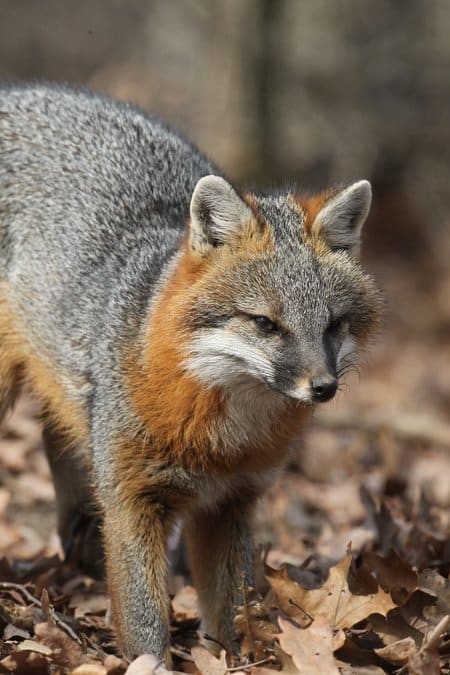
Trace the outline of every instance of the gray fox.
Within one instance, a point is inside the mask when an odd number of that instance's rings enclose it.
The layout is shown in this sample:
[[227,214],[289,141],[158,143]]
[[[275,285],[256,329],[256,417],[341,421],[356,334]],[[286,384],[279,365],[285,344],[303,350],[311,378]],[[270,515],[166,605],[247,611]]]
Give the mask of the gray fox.
[[[243,583],[251,585],[253,561],[250,520],[256,501],[272,482],[286,458],[290,441],[305,426],[313,405],[333,398],[344,367],[375,332],[383,309],[379,290],[357,262],[361,230],[371,203],[371,187],[366,180],[306,198],[295,190],[266,194],[240,192],[190,144],[159,121],[132,106],[84,91],[44,84],[4,85],[0,90],[0,419],[23,382],[28,383],[42,402],[46,444],[56,489],[60,534],[69,555],[75,523],[99,513],[113,620],[122,649],[130,657],[147,651],[170,662],[166,546],[175,522],[182,515],[195,586],[198,590],[205,631],[232,650],[236,648],[232,611],[240,602]],[[81,561],[95,568],[97,554],[87,547]]]

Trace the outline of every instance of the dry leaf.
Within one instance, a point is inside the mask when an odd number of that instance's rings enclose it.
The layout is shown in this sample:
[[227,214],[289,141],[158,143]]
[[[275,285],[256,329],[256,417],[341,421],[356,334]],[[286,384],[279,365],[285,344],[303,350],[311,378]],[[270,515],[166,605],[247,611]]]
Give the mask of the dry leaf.
[[350,553],[335,566],[330,569],[328,578],[320,589],[309,590],[305,589],[285,575],[280,585],[280,577],[272,574],[268,574],[269,581],[284,612],[297,620],[297,616],[313,619],[322,616],[334,627],[343,629],[351,627],[371,614],[376,613],[386,616],[387,612],[396,606],[390,595],[380,588],[375,593],[355,595],[351,592],[348,583],[348,579],[352,558]]
[[228,668],[226,658],[225,651],[221,650],[219,658],[215,658],[206,648],[199,646],[192,648],[191,653],[196,666],[203,675],[226,675]]
[[36,473],[23,473],[16,479],[16,489],[21,491],[22,495],[26,496],[29,503],[38,500],[46,502],[53,502],[55,498],[55,493],[53,483],[48,478],[43,477]]
[[279,618],[279,624],[282,631],[278,638],[281,647],[292,659],[298,673],[306,675],[321,675],[325,673],[329,675],[340,675],[337,666],[333,653],[333,631],[328,621],[324,617],[319,617],[307,628],[302,629],[295,626],[289,621]]
[[92,614],[105,614],[108,610],[110,606],[110,600],[108,595],[104,593],[100,594],[91,592],[84,593],[75,593],[71,598],[69,604],[69,608],[75,608],[74,616],[77,619],[84,616]]
[[305,589],[296,581],[289,576],[287,566],[283,565],[279,570],[274,569],[266,565],[266,576],[278,603],[286,615],[292,617],[300,626],[307,627],[311,622],[313,617],[307,613],[301,605],[299,599]]
[[28,673],[35,675],[48,675],[49,670],[49,666],[48,662],[44,656],[36,652],[24,651],[14,651],[5,658],[0,661],[0,670],[2,666],[7,671],[12,672],[16,672],[20,675]]
[[96,663],[86,663],[79,666],[72,670],[70,675],[107,675],[107,669],[100,664]]
[[200,614],[197,591],[191,585],[186,585],[177,592],[172,601],[173,616],[175,621],[179,623],[186,621],[196,620],[200,618]]
[[249,588],[245,588],[244,595],[244,604],[236,610],[236,614],[234,624],[237,636],[241,639],[241,644],[240,649],[242,657],[246,658],[249,654],[253,655],[254,660],[258,660],[265,656],[265,646],[270,645],[277,636],[278,632],[277,628],[269,618],[268,609],[262,601],[258,593],[253,589]]
[[24,630],[9,622],[5,627],[3,631],[3,640],[9,640],[14,637],[19,637],[27,639],[31,637],[28,630]]
[[56,626],[46,622],[47,623],[40,623],[35,626],[35,634],[43,644],[51,648],[52,652],[52,662],[65,668],[72,669],[80,664],[85,660],[85,656],[83,650],[79,644],[72,639],[64,632]]
[[126,665],[124,661],[115,655],[109,654],[105,659],[103,664],[107,670],[108,675],[122,675],[126,669]]
[[411,657],[417,653],[415,642],[410,636],[401,640],[392,643],[383,648],[379,648],[374,650],[376,654],[393,665],[404,665]]
[[423,613],[426,619],[434,624],[438,624],[442,619],[450,613],[450,580],[443,577],[437,572],[431,569],[425,569],[419,576],[419,584],[421,590],[431,595],[437,599],[436,603],[424,608]]
[[372,629],[383,641],[387,645],[409,638],[413,640],[417,648],[421,647],[424,637],[423,633],[409,624],[396,608],[386,617],[376,614],[371,615],[368,619],[369,624]]
[[392,594],[398,604],[402,604],[418,587],[418,575],[405,560],[403,560],[391,549],[384,558],[372,552],[366,552],[363,556],[363,565],[368,571],[373,572],[380,586],[386,591]]
[[52,655],[52,649],[46,645],[42,644],[30,639],[26,639],[17,645],[16,650],[19,651],[29,651],[39,653],[45,655]]
[[27,455],[30,451],[30,444],[27,438],[3,438],[1,441],[1,454],[2,464],[13,472],[24,471],[27,467]]
[[11,494],[10,491],[3,487],[0,487],[0,517],[4,515],[11,498]]

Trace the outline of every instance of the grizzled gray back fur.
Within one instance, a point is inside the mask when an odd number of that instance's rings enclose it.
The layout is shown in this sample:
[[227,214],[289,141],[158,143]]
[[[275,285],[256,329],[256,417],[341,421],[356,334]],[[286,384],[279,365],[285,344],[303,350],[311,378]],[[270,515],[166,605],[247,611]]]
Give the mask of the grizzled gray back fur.
[[[129,318],[143,316],[155,284],[164,267],[179,245],[189,210],[189,202],[196,183],[201,176],[218,172],[200,153],[158,121],[132,106],[81,90],[75,91],[51,84],[0,87],[0,281],[12,279],[15,310],[27,299],[22,315],[33,343],[55,364],[79,377],[80,388],[71,395],[84,398],[90,395],[92,382],[101,374],[93,372],[91,348],[101,339],[103,346],[118,340],[123,313],[133,305]],[[39,312],[29,312],[34,297],[38,299]]]

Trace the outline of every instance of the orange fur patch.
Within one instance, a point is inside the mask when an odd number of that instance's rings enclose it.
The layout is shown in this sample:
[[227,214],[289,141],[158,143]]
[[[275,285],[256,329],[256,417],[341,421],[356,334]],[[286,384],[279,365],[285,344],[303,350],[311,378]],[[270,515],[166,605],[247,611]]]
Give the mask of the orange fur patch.
[[137,414],[151,435],[155,451],[161,459],[172,457],[176,464],[181,464],[192,469],[202,469],[210,443],[210,435],[213,423],[222,412],[223,403],[220,391],[206,389],[191,375],[184,370],[182,364],[186,356],[187,337],[183,325],[185,306],[192,285],[202,274],[209,264],[204,258],[192,253],[185,253],[153,309],[145,338],[145,345],[142,354],[134,352],[127,360],[130,390]]
[[0,294],[0,394],[4,396],[3,387],[20,385],[19,379],[29,382],[33,391],[42,402],[53,423],[70,436],[78,441],[86,443],[89,436],[87,419],[83,410],[69,395],[61,380],[62,376],[67,380],[71,379],[67,373],[56,372],[55,365],[46,360],[43,356],[36,353],[26,337],[26,329],[20,326],[6,298],[6,289],[2,288]]
[[335,189],[329,189],[308,197],[293,195],[292,197],[294,202],[304,215],[303,229],[306,239],[313,248],[317,256],[323,255],[329,252],[329,247],[324,239],[320,235],[313,232],[312,227],[319,213],[333,196],[339,192]]

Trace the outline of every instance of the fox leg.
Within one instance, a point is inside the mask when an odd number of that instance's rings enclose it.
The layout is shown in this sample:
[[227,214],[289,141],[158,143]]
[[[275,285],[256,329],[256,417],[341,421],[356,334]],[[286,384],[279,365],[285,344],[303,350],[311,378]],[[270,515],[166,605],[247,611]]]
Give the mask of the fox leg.
[[202,629],[210,636],[234,652],[237,646],[234,625],[235,606],[242,604],[242,585],[251,586],[253,582],[254,550],[249,524],[253,499],[245,503],[238,499],[224,502],[216,510],[196,510],[189,518],[186,525],[187,544],[190,555],[192,577],[199,596],[202,615]]
[[150,653],[170,665],[169,638],[169,600],[167,584],[167,540],[173,520],[167,507],[146,496],[137,496],[132,500],[122,501],[113,505],[105,506],[104,532],[108,586],[111,599],[113,620],[119,640],[126,655],[130,658],[143,653]]
[[101,519],[90,486],[89,473],[81,455],[64,434],[49,424],[44,429],[43,435],[45,448],[51,470],[56,496],[58,532],[60,536],[66,558],[87,573],[96,578],[102,578],[104,574],[103,552],[101,538]]

